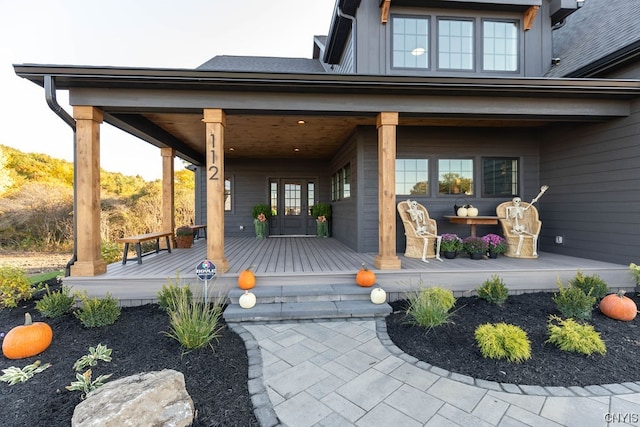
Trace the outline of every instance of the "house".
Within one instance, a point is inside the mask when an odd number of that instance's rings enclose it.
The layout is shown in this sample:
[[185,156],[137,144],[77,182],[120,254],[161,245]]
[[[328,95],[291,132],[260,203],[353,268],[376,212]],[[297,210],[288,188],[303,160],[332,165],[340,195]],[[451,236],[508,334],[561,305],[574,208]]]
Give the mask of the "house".
[[[332,203],[331,235],[356,251],[376,253],[375,268],[396,269],[402,265],[397,255],[405,243],[395,204],[410,197],[427,207],[432,218],[439,218],[440,232],[459,232],[459,228],[441,219],[463,200],[477,207],[482,215],[494,215],[496,205],[517,195],[530,201],[545,184],[551,188],[538,204],[543,225],[539,250],[623,264],[638,261],[640,234],[640,2],[618,0],[337,0],[327,36],[315,36],[311,59],[216,56],[195,69],[163,69],[25,64],[14,65],[16,74],[44,87],[52,108],[75,129],[77,184],[77,260],[70,270],[73,276],[101,275],[106,269],[100,255],[99,211],[99,162],[100,124],[105,121],[160,148],[164,168],[163,229],[174,230],[172,189],[173,156],[192,162],[196,180],[196,222],[208,224],[207,255],[223,273],[229,267],[224,255],[224,236],[253,236],[252,205],[268,202],[276,214],[269,220],[272,235],[314,235],[316,225],[309,209],[318,202]],[[73,115],[54,107],[57,89],[68,90]]]

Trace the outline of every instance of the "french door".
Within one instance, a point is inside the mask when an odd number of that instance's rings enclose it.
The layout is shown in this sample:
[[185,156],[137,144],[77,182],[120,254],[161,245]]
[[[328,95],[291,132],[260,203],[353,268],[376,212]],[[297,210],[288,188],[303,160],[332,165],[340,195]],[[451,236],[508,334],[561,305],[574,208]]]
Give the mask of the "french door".
[[270,191],[270,199],[271,209],[273,214],[270,223],[269,235],[316,235],[316,225],[311,213],[311,208],[315,202],[316,190],[316,179],[292,178],[272,178],[269,183]]

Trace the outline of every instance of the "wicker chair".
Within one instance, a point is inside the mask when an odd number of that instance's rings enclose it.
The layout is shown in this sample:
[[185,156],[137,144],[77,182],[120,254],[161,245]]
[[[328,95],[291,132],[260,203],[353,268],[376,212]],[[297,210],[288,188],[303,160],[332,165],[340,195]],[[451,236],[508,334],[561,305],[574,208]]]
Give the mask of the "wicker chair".
[[437,225],[436,220],[430,218],[428,212],[425,207],[414,201],[408,200],[398,203],[397,209],[403,223],[406,237],[406,244],[405,257],[418,258],[427,263],[427,258],[435,258],[442,261],[439,252],[441,240],[441,236],[437,235]]
[[537,208],[532,204],[525,202],[519,202],[518,206],[512,201],[502,203],[496,207],[496,211],[507,245],[507,249],[504,255],[509,257],[528,258],[538,258],[537,247],[538,237],[541,230],[542,223],[539,219]]

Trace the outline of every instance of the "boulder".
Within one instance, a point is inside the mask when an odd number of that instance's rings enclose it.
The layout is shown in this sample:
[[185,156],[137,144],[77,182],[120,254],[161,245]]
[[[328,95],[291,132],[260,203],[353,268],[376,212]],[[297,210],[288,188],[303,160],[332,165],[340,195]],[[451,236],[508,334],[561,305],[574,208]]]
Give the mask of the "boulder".
[[161,371],[137,374],[106,383],[88,395],[86,399],[76,406],[71,423],[72,427],[81,427],[98,426],[102,427],[151,426],[188,426],[193,423],[195,410],[193,402],[186,389],[183,373],[166,369]]

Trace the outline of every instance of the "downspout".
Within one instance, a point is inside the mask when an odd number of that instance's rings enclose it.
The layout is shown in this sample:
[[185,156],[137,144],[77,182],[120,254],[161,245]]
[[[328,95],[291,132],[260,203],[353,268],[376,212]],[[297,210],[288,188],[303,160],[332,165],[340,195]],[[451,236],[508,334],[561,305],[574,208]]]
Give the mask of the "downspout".
[[356,32],[357,26],[355,16],[350,15],[343,13],[340,7],[338,5],[337,10],[337,15],[342,18],[349,19],[352,24],[352,41],[353,63],[353,73],[357,75],[357,49],[356,36]]
[[73,117],[66,112],[58,103],[56,97],[55,79],[50,75],[44,75],[44,81],[45,95],[48,106],[66,123],[73,129],[73,155],[74,159],[73,178],[73,230],[74,238],[72,258],[68,262],[65,267],[65,275],[66,277],[70,276],[70,269],[77,259],[77,221],[76,188],[77,178],[76,173],[77,169],[76,154],[76,122]]

